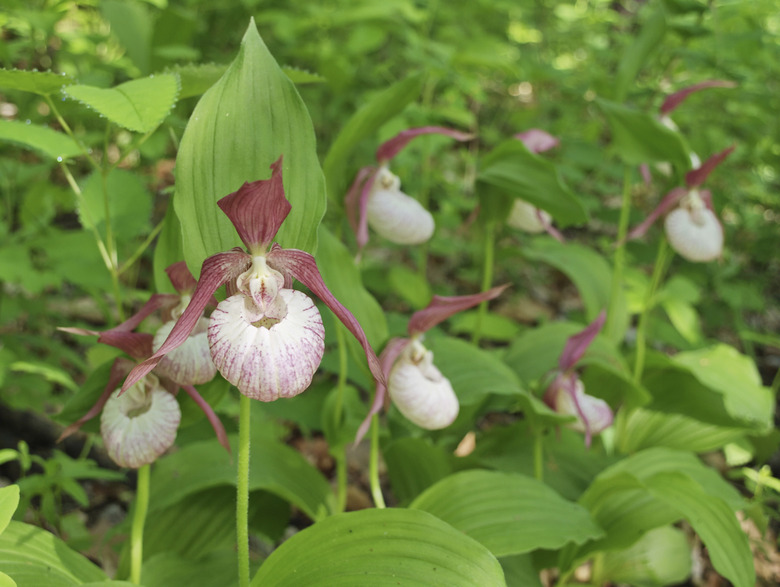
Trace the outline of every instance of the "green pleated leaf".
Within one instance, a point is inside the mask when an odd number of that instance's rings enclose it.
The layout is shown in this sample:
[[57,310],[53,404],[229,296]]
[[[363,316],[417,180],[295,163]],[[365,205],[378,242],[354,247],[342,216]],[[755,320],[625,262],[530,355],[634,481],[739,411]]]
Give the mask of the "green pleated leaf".
[[622,53],[614,83],[614,97],[617,102],[623,102],[630,85],[635,81],[637,75],[648,60],[649,56],[659,47],[665,34],[666,28],[666,21],[663,9],[657,9],[642,25],[639,35],[635,36],[630,46]]
[[681,173],[690,170],[689,151],[680,134],[668,128],[659,122],[655,116],[609,101],[598,99],[597,103],[606,117],[612,133],[612,148],[625,163],[632,165],[644,163],[668,161]]
[[321,225],[318,232],[319,238],[319,246],[316,258],[316,262],[326,284],[335,297],[355,316],[360,323],[370,344],[375,348],[379,348],[388,338],[388,328],[384,311],[371,293],[364,287],[360,273],[350,252],[325,226]]
[[539,574],[534,565],[530,555],[515,555],[517,556],[501,557],[500,562],[503,569],[508,587],[543,587]]
[[438,337],[427,340],[425,344],[434,353],[434,363],[444,376],[448,378],[462,405],[471,405],[479,402],[489,394],[518,395],[525,393],[519,380],[510,368],[495,356],[461,339],[445,337]]
[[183,135],[176,163],[176,190],[174,205],[181,224],[186,262],[195,275],[199,274],[201,263],[206,257],[242,244],[231,222],[216,204],[217,200],[237,190],[243,183],[271,177],[270,165],[283,155],[282,171],[285,194],[292,207],[275,240],[286,248],[295,248],[313,252],[317,243],[317,228],[325,210],[326,200],[324,179],[317,158],[315,138],[310,117],[294,85],[282,71],[265,45],[252,21],[244,37],[238,54],[225,73],[200,99]]
[[0,535],[5,528],[6,528],[18,506],[20,493],[19,492],[19,485],[10,485],[0,489]]
[[63,94],[82,103],[114,123],[135,132],[149,133],[159,126],[172,109],[177,100],[179,92],[178,78],[172,74],[158,74],[158,75],[126,82],[115,87],[107,89],[83,85],[72,85],[63,89]]
[[74,83],[74,81],[69,75],[52,72],[29,71],[12,69],[0,69],[0,88],[7,90],[16,90],[34,93],[45,96],[58,93],[63,87]]
[[[252,444],[252,465],[249,483],[250,490],[262,489],[275,494],[297,507],[314,521],[328,516],[335,508],[334,496],[329,484],[318,470],[308,463],[300,453],[281,443],[265,438]],[[226,484],[235,486],[236,480],[235,464],[222,446],[215,439],[191,444],[157,462],[152,474],[151,512],[162,510],[193,493]],[[233,455],[237,454],[235,438],[231,437]]]
[[165,270],[169,266],[184,259],[184,255],[180,223],[172,205],[168,205],[163,221],[163,225],[154,248],[153,265],[155,291],[159,293],[176,293]]
[[0,120],[0,141],[6,141],[26,147],[55,160],[65,160],[82,154],[81,148],[68,136],[44,126],[28,124],[18,121]]
[[170,587],[176,585],[191,585],[199,587],[224,587],[238,582],[235,550],[232,548],[228,550],[217,551],[196,560],[184,558],[172,552],[161,553],[144,562],[141,578],[141,584],[145,587]]
[[410,507],[424,510],[438,517],[484,545],[497,557],[524,553],[539,549],[557,549],[571,542],[578,544],[600,537],[603,533],[584,508],[563,498],[543,483],[527,476],[494,471],[472,470],[449,476],[431,487],[413,501]]
[[405,437],[391,443],[383,449],[383,457],[388,470],[388,474],[394,494],[400,502],[407,503],[416,497],[430,486],[453,472],[452,456],[439,447],[431,445],[427,440],[419,438]]
[[0,536],[0,568],[20,586],[60,587],[103,581],[107,579],[103,571],[85,557],[69,548],[64,542],[49,532],[28,524],[12,521]]
[[10,577],[6,574],[0,571],[0,587],[18,587],[16,582]]
[[331,516],[300,532],[282,544],[263,564],[252,582],[252,587],[330,587],[337,585],[341,587],[435,585],[446,585],[450,587],[489,587],[505,585],[502,569],[494,556],[481,545],[446,523],[422,511],[402,509],[371,509]]
[[377,95],[350,118],[332,144],[323,162],[323,169],[326,178],[331,205],[338,209],[343,208],[343,200],[347,190],[348,183],[352,181],[352,177],[346,177],[347,170],[351,168],[348,162],[356,146],[363,140],[375,134],[383,124],[401,112],[406,106],[420,95],[424,79],[423,74],[416,74],[396,83]]
[[100,10],[110,25],[112,33],[117,36],[119,41],[126,51],[127,55],[143,74],[149,73],[150,69],[152,41],[154,26],[154,19],[146,3],[121,0],[103,0],[100,5]]
[[650,492],[678,510],[683,515],[699,536],[707,547],[709,556],[715,570],[732,582],[735,587],[754,587],[756,579],[753,558],[747,536],[742,530],[735,514],[725,502],[708,494],[704,488],[682,473],[670,472],[656,475],[646,482]]
[[587,213],[582,203],[563,182],[556,167],[552,162],[529,151],[520,140],[513,139],[503,143],[486,155],[483,159],[477,180],[497,188],[509,196],[524,200],[550,213],[562,227],[587,222]]

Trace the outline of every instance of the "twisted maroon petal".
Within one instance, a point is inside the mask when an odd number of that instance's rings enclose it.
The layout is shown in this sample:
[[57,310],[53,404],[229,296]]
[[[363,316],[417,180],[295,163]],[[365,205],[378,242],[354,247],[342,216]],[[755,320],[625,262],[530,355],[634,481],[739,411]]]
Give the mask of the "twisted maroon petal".
[[200,279],[190,302],[165,341],[157,351],[131,371],[122,387],[123,392],[147,374],[154,368],[164,355],[181,345],[185,341],[197,324],[216,290],[225,283],[236,278],[247,269],[251,261],[251,256],[237,248],[231,251],[216,254],[208,258],[203,262]]
[[408,325],[408,333],[412,335],[425,332],[442,322],[456,313],[472,307],[484,301],[495,299],[510,285],[505,284],[477,294],[462,296],[445,297],[435,295],[427,307],[414,313],[411,318]]
[[531,129],[514,135],[514,138],[520,140],[528,150],[534,153],[540,153],[556,147],[560,144],[560,140],[556,137],[540,129]]
[[250,251],[264,250],[272,241],[291,209],[291,205],[285,197],[282,178],[282,156],[271,165],[272,173],[270,179],[244,183],[240,189],[220,199],[217,203],[234,225],[242,241]]
[[76,421],[65,428],[56,442],[60,442],[80,429],[82,425],[100,413],[103,407],[115,389],[118,387],[121,380],[131,369],[134,363],[124,358],[117,358],[112,365],[108,381],[99,399],[87,413]]
[[414,128],[403,131],[391,139],[380,145],[376,153],[376,159],[380,162],[391,160],[415,137],[426,134],[439,134],[447,136],[459,141],[466,141],[472,139],[474,135],[443,127],[433,126],[422,127]]
[[366,245],[369,239],[368,222],[368,203],[371,192],[379,170],[372,168],[365,168],[370,170],[360,191],[357,208],[357,222],[356,227],[353,227],[355,231],[357,243],[360,250]]
[[713,155],[698,168],[687,173],[685,178],[686,186],[690,189],[697,187],[703,183],[711,172],[735,149],[736,145],[733,145],[714,155]]
[[192,385],[183,385],[182,387],[185,391],[203,411],[212,427],[220,444],[226,449],[228,453],[231,453],[231,448],[223,425],[210,405],[199,393]]
[[[407,346],[411,343],[411,340],[406,338],[393,338],[386,345],[379,358],[381,368],[386,380],[388,379],[391,370],[396,360]],[[385,383],[378,383],[376,387],[374,398],[368,414],[359,427],[355,438],[354,445],[358,445],[366,434],[370,426],[372,417],[379,412],[384,404],[387,392],[387,387]]]
[[268,263],[274,268],[284,274],[289,274],[308,287],[311,292],[321,299],[325,304],[347,328],[360,343],[364,350],[368,363],[369,368],[377,383],[385,384],[385,379],[380,366],[378,358],[369,343],[362,328],[357,320],[333,295],[324,283],[313,256],[306,252],[295,249],[283,249],[275,243],[267,256]]
[[192,293],[195,289],[197,285],[197,282],[188,268],[185,261],[180,261],[169,266],[165,270],[174,288],[178,293],[183,295]]
[[626,240],[631,240],[642,237],[657,219],[664,215],[680,201],[688,192],[687,188],[677,187],[670,191],[662,200],[656,208],[649,214],[645,220],[629,232],[626,236]]
[[732,88],[738,86],[735,82],[724,80],[707,80],[680,90],[668,96],[660,108],[660,112],[662,116],[668,114],[678,107],[689,95],[700,90],[713,87]]
[[360,195],[362,192],[362,186],[371,173],[376,169],[372,167],[363,167],[357,173],[345,197],[345,208],[348,221],[353,231],[357,234],[359,223],[359,207]]
[[560,243],[565,244],[566,241],[562,233],[554,227],[548,217],[545,216],[540,209],[536,209],[536,214],[537,218],[546,232]]
[[606,313],[603,309],[596,319],[582,331],[568,338],[563,351],[559,359],[559,369],[564,372],[574,367],[577,362],[581,359],[590,345],[602,328],[606,319]]

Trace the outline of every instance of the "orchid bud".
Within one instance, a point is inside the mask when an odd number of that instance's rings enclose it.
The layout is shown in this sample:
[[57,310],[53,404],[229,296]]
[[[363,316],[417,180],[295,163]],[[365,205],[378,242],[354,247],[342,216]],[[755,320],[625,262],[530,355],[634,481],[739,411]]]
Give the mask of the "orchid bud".
[[459,413],[459,403],[449,380],[443,376],[433,363],[433,353],[425,348],[418,340],[414,340],[404,350],[390,372],[388,383],[388,392],[393,402],[405,417],[422,428],[430,430],[442,429],[453,423]]
[[121,390],[117,389],[106,402],[101,417],[101,433],[109,456],[121,467],[138,468],[154,461],[173,445],[181,417],[179,405],[175,397],[161,386],[158,379],[153,375],[148,375],[120,395]]
[[545,231],[547,226],[551,224],[552,218],[548,213],[535,207],[524,200],[516,199],[511,210],[506,222],[509,226],[533,234],[537,234]]
[[394,243],[411,245],[425,242],[431,238],[435,227],[432,215],[415,199],[400,191],[400,179],[383,166],[378,172],[373,184],[369,198],[367,208],[368,223],[373,230]]
[[567,425],[567,427],[586,434],[586,444],[590,444],[591,436],[598,434],[611,425],[613,418],[611,409],[605,401],[585,394],[584,385],[576,374],[560,374],[549,387],[544,396],[544,400],[552,409],[561,414],[573,416],[577,419]]
[[714,212],[707,207],[698,193],[694,190],[681,200],[680,205],[666,216],[664,224],[666,233],[670,246],[683,257],[694,262],[707,262],[715,259],[721,255],[724,241],[723,230]]

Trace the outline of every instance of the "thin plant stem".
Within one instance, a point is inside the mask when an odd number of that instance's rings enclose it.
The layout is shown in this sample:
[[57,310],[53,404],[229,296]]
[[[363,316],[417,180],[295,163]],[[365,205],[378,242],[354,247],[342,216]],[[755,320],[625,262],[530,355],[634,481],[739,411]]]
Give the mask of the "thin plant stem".
[[[489,221],[485,227],[482,291],[486,291],[491,288],[494,272],[495,244],[496,229],[496,225],[495,221]],[[472,343],[477,346],[481,338],[483,323],[487,312],[488,302],[484,301],[478,307],[477,317],[472,337]]]
[[163,228],[164,221],[160,221],[154,228],[140,246],[136,250],[118,269],[118,275],[120,275],[128,269],[139,259]]
[[538,481],[543,481],[544,469],[544,455],[543,438],[540,430],[536,426],[533,427],[534,443],[533,447],[534,453],[534,476]]
[[646,333],[648,317],[654,303],[654,298],[665,273],[667,262],[670,257],[667,242],[665,238],[661,238],[659,242],[658,250],[651,280],[647,290],[643,307],[641,312],[636,335],[636,353],[633,376],[635,383],[640,383],[642,377],[644,366],[646,350]]
[[137,484],[135,500],[135,506],[131,529],[130,582],[139,586],[141,579],[141,574],[143,559],[143,537],[145,521],[148,509],[150,488],[150,464],[145,464],[138,469],[137,478]]
[[55,117],[60,125],[69,137],[74,141],[88,161],[96,170],[100,170],[100,165],[98,163],[92,156],[89,151],[77,138],[70,127],[59,112],[54,102],[50,96],[46,96],[45,99]]
[[378,464],[379,458],[379,430],[378,417],[375,413],[372,418],[371,429],[371,441],[369,467],[369,474],[370,488],[374,503],[376,508],[381,509],[387,508],[381,489],[379,478]]
[[239,411],[239,439],[237,469],[236,533],[237,539],[238,569],[239,583],[240,587],[248,587],[250,582],[249,549],[248,517],[249,505],[250,440],[251,406],[251,399],[241,393]]
[[626,165],[624,176],[621,207],[618,229],[617,242],[614,258],[610,299],[606,324],[604,329],[611,339],[617,342],[616,338],[624,333],[614,332],[617,312],[621,311],[618,302],[623,284],[623,276],[625,265],[625,241],[629,225],[631,205],[631,188],[633,171]]

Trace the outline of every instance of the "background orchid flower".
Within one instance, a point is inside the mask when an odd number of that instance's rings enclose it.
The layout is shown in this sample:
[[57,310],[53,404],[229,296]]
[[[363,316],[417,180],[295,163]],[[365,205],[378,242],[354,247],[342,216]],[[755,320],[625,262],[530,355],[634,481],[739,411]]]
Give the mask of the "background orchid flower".
[[405,130],[381,145],[376,152],[378,167],[365,167],[359,171],[345,198],[348,218],[356,235],[359,249],[363,248],[368,241],[368,226],[385,238],[397,244],[420,244],[430,239],[435,229],[433,217],[417,200],[400,191],[400,179],[389,170],[389,162],[415,137],[426,134],[441,134],[462,142],[471,139],[473,135],[442,127],[428,126]]
[[433,430],[444,428],[452,424],[459,412],[458,400],[450,383],[433,364],[433,353],[422,344],[424,333],[456,313],[497,297],[509,286],[503,285],[475,295],[450,297],[434,296],[427,307],[413,314],[406,328],[410,338],[392,338],[379,357],[388,384],[378,383],[372,405],[366,418],[358,429],[355,444],[360,442],[368,429],[371,419],[384,406],[386,393],[405,417],[422,428]]
[[148,373],[167,355],[182,345],[198,324],[200,316],[216,290],[227,283],[228,297],[217,306],[209,321],[208,338],[213,360],[220,373],[246,396],[264,401],[297,395],[308,387],[324,353],[324,329],[319,312],[311,299],[303,293],[292,289],[293,278],[301,281],[331,309],[363,346],[370,369],[379,383],[384,381],[378,360],[357,320],[327,289],[311,254],[295,249],[284,249],[272,241],[292,207],[285,196],[282,180],[282,157],[271,165],[272,173],[269,179],[245,183],[241,188],[218,201],[220,207],[231,220],[248,252],[238,248],[211,256],[203,262],[200,277],[191,300],[166,339],[152,356],[132,370],[122,389],[128,389]]
[[[521,199],[515,199],[511,210],[506,220],[508,226],[534,234],[546,232],[561,242],[565,242],[562,234],[552,226],[552,217],[546,212]],[[536,154],[543,152],[558,146],[560,142],[558,138],[540,129],[529,129],[529,130],[515,135],[514,137],[522,142],[529,151]]]
[[608,404],[603,400],[587,395],[583,384],[575,370],[576,365],[604,325],[606,318],[606,312],[602,311],[596,319],[582,331],[569,338],[559,359],[559,364],[554,379],[545,392],[543,399],[552,409],[559,413],[573,416],[577,419],[566,426],[584,433],[586,446],[590,446],[592,437],[612,425],[613,415]]
[[723,229],[714,211],[710,190],[698,189],[708,176],[734,149],[733,145],[712,156],[699,167],[687,173],[685,177],[686,187],[677,187],[670,191],[642,223],[629,232],[626,238],[631,239],[642,237],[657,219],[666,214],[664,225],[667,238],[671,247],[683,257],[694,262],[704,262],[713,260],[721,255],[724,241]]
[[59,328],[63,331],[81,335],[97,335],[99,342],[118,348],[134,359],[117,358],[112,366],[107,384],[95,405],[83,416],[64,430],[59,439],[64,439],[102,411],[101,432],[109,455],[121,466],[136,468],[152,462],[173,444],[181,415],[178,403],[174,396],[181,386],[205,413],[221,444],[230,452],[225,430],[212,408],[194,388],[193,383],[204,383],[212,379],[216,371],[209,354],[205,335],[187,338],[180,354],[168,357],[168,363],[141,378],[125,395],[118,385],[137,363],[151,357],[157,336],[133,331],[144,319],[159,309],[175,316],[187,302],[196,282],[182,261],[165,269],[179,294],[153,294],[137,313],[116,327],[103,332],[77,328]]

